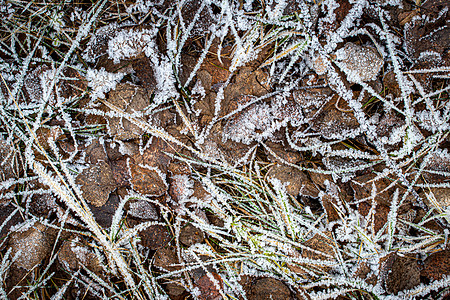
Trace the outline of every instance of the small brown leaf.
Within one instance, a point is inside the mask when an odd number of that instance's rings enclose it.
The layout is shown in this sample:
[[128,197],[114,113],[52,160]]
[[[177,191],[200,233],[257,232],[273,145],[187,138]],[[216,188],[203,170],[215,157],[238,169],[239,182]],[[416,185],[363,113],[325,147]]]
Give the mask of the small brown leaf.
[[207,274],[204,275],[195,282],[195,285],[199,288],[200,292],[198,299],[203,300],[216,300],[223,299],[223,298],[220,293],[220,291],[209,276],[212,276],[218,282],[221,289],[223,285],[223,283],[222,279],[219,274],[213,272],[208,276]]
[[281,281],[277,280],[273,278],[261,278],[254,282],[251,287],[249,299],[264,299],[283,300],[291,298],[291,293],[288,287]]
[[440,280],[445,275],[450,275],[450,250],[444,250],[437,252],[433,253],[425,259],[424,264],[424,268],[421,272],[421,276],[429,278],[433,280]]
[[403,290],[411,289],[420,284],[420,272],[417,260],[413,258],[400,256],[395,253],[391,253],[386,256],[380,260],[381,268],[381,278],[386,289],[390,293],[396,294]]
[[[129,84],[119,84],[116,89],[110,92],[109,95],[108,102],[122,110],[126,113],[130,114],[142,112],[146,107],[150,105],[149,98],[145,89]],[[108,125],[108,134],[118,140],[126,140],[138,138],[144,133],[144,130],[137,125],[133,124],[127,119],[123,117],[107,117]],[[110,110],[105,108],[108,112]]]
[[105,161],[101,161],[96,165],[91,165],[87,168],[82,171],[76,178],[76,183],[81,186],[81,189],[83,193],[83,197],[91,204],[98,207],[104,205],[108,200],[109,194],[116,189],[114,177],[110,167]]
[[187,224],[186,226],[182,227],[180,233],[179,238],[180,242],[187,246],[191,246],[195,244],[203,242],[204,238],[204,235],[202,231],[196,227],[191,224]]
[[154,258],[153,265],[161,269],[171,272],[182,269],[181,268],[177,255],[174,248],[172,247],[169,247],[165,248],[161,248],[157,250],[154,256]]
[[136,191],[146,195],[155,196],[161,196],[167,191],[168,187],[166,183],[161,176],[163,174],[157,168],[153,168],[136,164],[137,163],[129,162],[131,178],[130,183],[132,184],[132,188]]

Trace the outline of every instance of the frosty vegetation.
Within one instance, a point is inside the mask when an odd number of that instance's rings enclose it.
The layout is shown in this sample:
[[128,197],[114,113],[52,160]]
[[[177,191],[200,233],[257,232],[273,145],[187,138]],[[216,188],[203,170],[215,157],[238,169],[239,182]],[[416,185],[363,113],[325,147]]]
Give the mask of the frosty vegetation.
[[99,1],[80,3],[0,0],[0,165],[0,251],[0,297],[7,299],[174,299],[258,299],[258,290],[248,282],[268,277],[279,283],[293,299],[332,299],[342,296],[354,299],[439,299],[449,294],[450,276],[448,268],[437,274],[432,267],[435,257],[449,255],[450,189],[450,109],[449,94],[450,58],[448,50],[449,3],[428,0],[414,6],[405,1],[329,0],[320,2],[271,0]]

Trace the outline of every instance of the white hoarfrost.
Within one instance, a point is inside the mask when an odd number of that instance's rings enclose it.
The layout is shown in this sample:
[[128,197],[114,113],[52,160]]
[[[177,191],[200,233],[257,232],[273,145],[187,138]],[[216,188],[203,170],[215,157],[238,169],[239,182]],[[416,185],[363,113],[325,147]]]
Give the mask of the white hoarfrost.
[[115,89],[116,85],[123,79],[124,73],[119,72],[115,73],[108,72],[103,68],[99,70],[93,69],[88,69],[86,76],[86,80],[88,81],[88,85],[92,90],[90,94],[92,100],[96,100],[97,98],[101,98],[101,99],[105,98],[105,94],[111,90]]
[[145,30],[122,30],[115,34],[115,36],[108,41],[108,48],[107,52],[109,56],[109,58],[113,59],[114,63],[119,63],[123,59],[132,58],[137,56],[144,52],[147,57],[152,57],[156,55],[155,50],[154,50],[156,46],[154,42],[157,31],[155,29],[151,30],[143,29]]
[[[101,294],[100,286],[119,296],[115,286],[105,282],[109,271],[125,283],[133,298],[166,299],[159,295],[157,281],[178,282],[194,296],[206,296],[195,277],[197,270],[213,270],[222,277],[224,288],[211,276],[214,287],[230,298],[246,298],[238,278],[243,275],[274,277],[293,287],[301,285],[304,298],[334,298],[367,294],[380,299],[422,294],[449,283],[447,278],[392,295],[383,289],[383,277],[375,286],[368,281],[372,275],[380,277],[380,260],[393,252],[422,258],[432,251],[445,249],[449,230],[433,230],[423,225],[436,220],[441,227],[447,226],[450,218],[448,133],[449,129],[448,67],[442,67],[445,57],[438,47],[415,56],[391,25],[398,21],[387,4],[400,5],[400,0],[350,1],[325,0],[315,6],[312,1],[295,1],[296,14],[282,15],[295,4],[285,0],[267,0],[262,6],[251,0],[193,1],[136,0],[118,4],[129,20],[91,30],[92,24],[118,16],[104,1],[97,1],[92,10],[70,9],[69,15],[55,6],[45,13],[31,1],[27,7],[17,7],[14,1],[0,0],[0,17],[17,21],[16,28],[8,28],[10,21],[0,24],[5,36],[0,49],[0,120],[6,145],[17,153],[5,155],[2,172],[12,170],[1,184],[1,200],[18,198],[24,201],[7,203],[14,209],[0,227],[4,229],[19,212],[27,221],[8,229],[12,232],[3,242],[19,254],[15,265],[30,270],[48,260],[48,254],[54,250],[31,208],[37,191],[29,183],[38,177],[14,178],[19,174],[35,174],[60,197],[58,203],[51,197],[46,206],[56,212],[57,222],[47,226],[74,224],[91,240],[89,246],[70,245],[78,258],[85,261],[95,251],[102,258],[106,277],[74,275],[74,282],[88,284],[93,294]],[[190,175],[170,175],[165,166],[157,167],[144,161],[137,166],[157,173],[164,185],[163,196],[149,199],[132,191],[136,186],[130,183],[129,192],[115,211],[110,229],[102,229],[83,199],[83,193],[73,177],[85,168],[84,155],[96,154],[81,150],[103,129],[82,126],[79,113],[121,118],[121,124],[134,123],[149,134],[158,136],[183,148],[183,155],[174,154],[172,158],[186,163]],[[68,101],[60,96],[65,86],[77,87],[72,78],[64,78],[66,68],[82,69],[74,53],[88,34],[92,36],[81,56],[91,66],[100,60],[129,73],[136,64],[148,63],[149,86],[143,87],[150,99],[131,113],[67,106]],[[182,250],[179,243],[180,226],[167,226],[173,233],[178,257],[191,252],[193,259],[180,261],[183,270],[154,275],[147,263],[152,252],[142,245],[135,246],[139,232],[164,220],[173,224],[189,222],[218,244],[201,243]],[[49,53],[58,54],[31,35],[17,36],[17,28],[26,31],[29,25],[15,16],[31,7],[38,18],[45,17],[53,35],[42,37],[53,39],[54,48],[67,44],[71,49],[56,64]],[[85,77],[92,100],[102,99],[124,79],[125,73],[112,73],[98,67],[87,69]],[[208,138],[217,124],[223,126],[221,139],[233,147],[238,143],[254,144],[243,158],[251,161],[240,169],[225,163],[227,153],[218,140]],[[125,176],[139,175],[130,168],[138,142],[142,151],[148,135],[143,133],[108,150],[108,155],[126,156]],[[267,92],[257,93],[246,87],[235,91],[242,65],[267,75],[257,79]],[[280,161],[296,172],[283,172],[294,180],[270,180],[266,170]],[[67,126],[68,137],[50,140],[40,131],[51,126]],[[211,83],[200,82],[200,72],[210,72],[211,54],[218,55],[218,67],[227,71],[211,72]],[[432,26],[425,10],[405,25],[405,32],[412,32],[418,21]],[[405,205],[424,209],[424,217],[418,222],[403,212]],[[1,283],[9,267],[6,254],[0,269],[0,298],[6,298]],[[125,214],[146,221],[132,228],[125,221]],[[299,198],[286,193],[295,182],[301,186]],[[35,147],[35,136],[48,142],[50,150]],[[44,285],[43,281],[27,284],[28,295]],[[440,26],[420,38],[423,42],[447,27]],[[369,266],[365,279],[356,275],[361,263]],[[239,98],[242,102],[231,113],[226,105]],[[278,158],[269,163],[257,147]],[[83,24],[73,35],[66,23]],[[202,12],[214,13],[214,22],[208,23]],[[164,129],[179,136],[189,130],[189,136],[178,140]],[[203,129],[202,121],[207,109],[212,111]],[[21,157],[31,169],[20,170]],[[43,164],[41,154],[48,154],[50,164]],[[368,178],[363,185],[356,185],[357,177]],[[198,23],[202,22],[203,36],[198,37]],[[442,8],[437,19],[448,13],[448,8]],[[150,123],[148,117],[154,117],[159,128]],[[286,149],[279,149],[269,144],[282,144]],[[129,77],[136,83],[139,72]],[[258,83],[247,81],[248,86],[254,88]],[[25,144],[24,157],[18,150]],[[165,42],[157,43],[159,33]],[[415,236],[408,235],[414,225]],[[181,115],[183,126],[176,122]]]

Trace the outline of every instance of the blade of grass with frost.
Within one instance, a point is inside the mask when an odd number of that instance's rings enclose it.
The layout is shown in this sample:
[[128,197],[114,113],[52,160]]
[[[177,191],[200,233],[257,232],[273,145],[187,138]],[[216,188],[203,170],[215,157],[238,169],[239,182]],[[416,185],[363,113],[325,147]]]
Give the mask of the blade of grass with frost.
[[133,198],[128,195],[127,195],[120,201],[118,206],[114,213],[113,217],[112,217],[110,229],[110,234],[109,239],[112,241],[116,241],[120,230],[122,226],[120,224],[122,221],[124,210],[124,208],[127,202],[131,199]]
[[[16,300],[29,299],[29,295],[35,293],[39,288],[43,288],[47,283],[53,276],[55,273],[53,272],[48,276],[44,278],[42,277],[37,280],[37,282],[31,282],[35,284],[30,286],[29,286],[28,290],[25,292],[21,294],[21,296]],[[19,286],[15,286],[13,289],[17,287]]]
[[[355,101],[353,98],[353,94],[347,89],[342,81],[339,77],[335,70],[329,69],[328,72],[330,77],[332,77],[340,86],[340,90],[344,91],[346,92],[339,92],[340,96],[345,99],[354,112],[354,114],[358,121],[361,127],[367,131],[366,135],[369,139],[375,146],[377,151],[380,153],[380,157],[386,164],[389,170],[393,173],[399,178],[400,182],[406,186],[410,187],[409,181],[403,173],[400,166],[390,157],[382,142],[378,139],[378,135],[375,129],[375,126],[369,122],[365,116],[365,114],[362,110],[360,101]],[[418,194],[413,189],[411,191],[414,197],[419,198]]]
[[[411,222],[405,221],[407,220],[400,219],[402,223],[403,223],[408,226],[415,228],[417,231],[430,235],[434,235],[437,233],[431,229],[430,229],[426,227],[420,225],[422,224],[416,224]],[[437,219],[438,219],[443,216],[441,215],[437,215],[436,218]],[[431,220],[425,220],[427,221],[423,223],[427,223]],[[435,219],[434,216],[433,219]]]
[[[53,257],[55,254],[56,249],[59,239],[60,241],[62,231],[65,226],[67,219],[70,213],[70,211],[71,210],[67,209],[63,217],[61,218],[60,223],[61,224],[55,239],[53,247],[51,252],[50,257]],[[43,225],[45,226],[44,222]]]
[[405,108],[406,125],[409,129],[412,125],[412,121],[414,113],[413,105],[411,107],[411,101],[409,96],[412,92],[412,88],[410,84],[403,75],[400,69],[399,58],[395,54],[394,42],[386,24],[384,18],[382,11],[379,11],[379,16],[383,29],[381,36],[381,38],[385,39],[396,77],[397,83],[398,81]]
[[155,221],[147,221],[149,222],[144,222],[126,230],[118,240],[114,243],[116,247],[129,243],[129,240],[137,236],[139,232],[144,230],[152,226],[166,226],[167,224],[161,222]]
[[[251,217],[253,219],[258,220],[263,223],[270,227],[277,228],[276,223],[269,223],[272,221],[270,218],[268,219],[264,216],[269,216],[269,213],[264,210],[262,214],[261,211],[255,204],[255,202],[261,202],[253,199],[247,199],[246,197],[242,198],[235,198],[230,196],[231,203],[239,209],[241,213],[236,212],[236,214],[241,214],[244,212],[243,218]],[[264,201],[264,203],[268,207],[270,207],[270,203]]]
[[[225,299],[226,297],[221,286],[219,282],[213,275],[206,267],[203,262],[197,254],[193,251],[191,252],[190,252],[193,256],[198,266],[199,265],[201,267],[206,274],[206,275],[212,283],[217,291],[219,291],[220,295]],[[215,265],[213,262],[212,266],[215,267]],[[210,253],[207,253],[211,255],[211,252],[207,251]],[[187,251],[189,252],[189,248]]]
[[[269,147],[262,142],[260,144],[272,155],[278,160],[284,164],[288,166],[292,167],[301,171],[307,171],[315,173],[335,175],[355,172],[364,170],[379,164],[379,161],[370,162],[353,167],[349,167],[341,168],[334,170],[324,170],[317,168],[314,169],[300,166],[289,162],[285,160],[279,156]],[[292,145],[294,149],[299,148],[293,143]],[[307,147],[311,152],[311,147]],[[336,142],[332,144],[337,144]]]
[[162,299],[162,297],[168,297],[156,281],[153,275],[148,272],[148,271],[144,269],[142,261],[140,255],[137,250],[136,238],[130,241],[131,248],[130,246],[130,251],[132,255],[133,261],[138,270],[137,275],[140,278],[147,296],[151,299]]
[[111,255],[111,257],[124,277],[125,282],[131,289],[135,289],[135,283],[129,271],[128,266],[121,255],[110,243],[93,217],[92,213],[89,213],[81,207],[75,198],[55,181],[44,169],[38,162],[34,162],[33,166],[35,171],[55,192],[68,206],[78,214],[99,241],[102,246],[104,247],[106,252]]
[[176,99],[173,99],[173,102],[175,106],[178,113],[183,121],[183,122],[185,125],[189,130],[194,137],[195,140],[198,140],[198,136],[197,131],[195,131],[193,126],[192,125],[192,124],[185,114],[184,113],[177,101]]
[[438,119],[439,119],[437,115],[436,116],[437,111],[429,97],[426,97],[426,94],[423,87],[415,78],[412,74],[408,74],[408,76],[414,84],[419,92],[420,96],[424,98],[426,105],[426,106],[432,117],[430,119],[432,128],[437,128]]
[[[300,44],[299,42],[299,46],[297,48],[296,48],[292,50],[296,50],[291,59],[288,65],[285,69],[281,75],[280,80],[279,78],[279,83],[283,82],[286,76],[291,69],[294,64],[295,63],[296,63],[305,50],[308,48],[308,45],[311,39],[309,36],[310,35],[306,35],[304,42]],[[301,48],[297,49],[299,47]]]
[[[114,294],[113,293],[111,297],[106,297],[105,289],[95,281],[90,278],[82,273],[81,273],[77,281],[78,286],[83,285],[87,294],[88,293],[93,296],[103,300],[114,299],[117,297],[122,300],[123,299],[124,300],[128,298],[124,298],[121,294],[127,293],[129,289],[125,290],[121,290],[121,291]],[[85,272],[89,273],[88,271]]]
[[71,284],[75,277],[76,279],[79,274],[79,271],[78,271],[71,275],[70,281],[69,279],[62,287],[61,286],[58,290],[50,299],[51,300],[60,300],[64,298],[67,290],[67,289]]
[[[248,54],[251,52],[251,49],[254,49],[254,42],[259,38],[258,32],[258,28],[254,27],[244,35],[246,35],[244,40],[240,38],[232,22],[227,25],[230,27],[233,34],[235,38],[235,43],[234,48],[231,54],[232,60],[230,68],[229,67],[230,72],[235,72],[236,68],[249,60]],[[228,17],[231,19],[233,17]]]
[[[215,35],[213,34],[212,33],[208,40],[205,47],[202,52],[194,67],[185,83],[183,87],[185,88],[189,87],[188,86],[195,76],[200,67],[205,59],[207,54],[209,53],[209,49],[210,49],[215,38]],[[220,56],[218,56],[218,57],[220,61]],[[181,52],[181,50],[180,50],[177,52]]]
[[[20,208],[17,208],[7,216],[4,220],[0,226],[0,232],[2,232],[4,226],[6,226],[6,225],[14,216],[17,212],[20,212]],[[6,240],[6,237],[0,244],[1,247]]]
[[[442,279],[433,281],[432,282],[428,284],[424,284],[422,283],[416,287],[413,288],[408,291],[402,293],[406,296],[411,297],[419,297],[424,296],[431,292],[432,291],[436,291],[443,290],[443,288],[447,288],[447,291],[450,284],[450,277],[449,275],[445,275],[441,277],[443,278]],[[421,298],[417,298],[415,299],[419,299]]]
[[[239,282],[238,277],[239,276],[235,268],[229,267],[231,266],[227,263],[221,265],[225,268],[225,269],[227,273],[228,277],[222,279],[225,285],[227,285],[233,292],[238,294],[243,300],[248,300],[246,296],[246,292],[244,290],[242,286]],[[237,298],[231,297],[231,299],[235,299],[237,300]]]
[[[284,30],[284,28],[280,27],[275,29],[272,33],[270,33],[263,38],[260,43],[261,44],[257,46],[257,49],[262,49],[266,47],[272,43],[276,41],[279,47],[280,46],[291,38],[296,35],[301,35],[304,33],[290,30]],[[279,43],[277,41],[281,39]],[[276,48],[273,50],[276,51]]]
[[[194,27],[197,21],[200,17],[200,15],[204,8],[207,3],[206,1],[202,1],[198,7],[198,9],[192,20],[190,21],[189,25],[185,31],[183,33],[177,44],[178,44],[178,49],[180,49],[180,51],[173,51],[177,53],[175,58],[175,62],[177,66],[181,60],[181,50],[184,46],[188,38],[190,33]],[[180,10],[178,10],[179,12],[179,16],[181,20],[183,26],[185,25],[182,21],[182,15]],[[176,6],[180,9],[179,5],[179,1]]]
[[[91,277],[95,282],[103,288],[111,293],[112,293],[112,298],[117,297],[122,300],[127,300],[121,295],[123,291],[119,291],[114,288],[113,284],[107,282],[92,271],[87,268],[83,265],[82,266],[83,270],[87,273],[87,275]],[[88,289],[90,289],[88,285]]]
[[[224,231],[222,227],[212,225],[207,222],[203,219],[199,217],[194,213],[186,209],[184,209],[185,214],[191,218],[193,222],[192,224],[196,227],[205,232],[207,232],[212,234],[216,236],[219,236],[217,235],[232,237],[228,232]],[[199,204],[201,203],[200,201]]]
[[[259,226],[254,226],[246,221],[245,226],[246,229],[244,234],[248,234],[252,235],[257,234],[261,234],[267,241],[278,242],[287,244],[319,254],[329,258],[334,258],[330,255],[299,243],[294,241],[286,237],[282,236],[279,232],[267,230],[264,229]],[[327,239],[330,239],[321,232],[317,233]]]
[[[307,41],[306,40],[301,42],[293,44],[294,45],[289,46],[280,53],[269,59],[264,62],[259,68],[262,68],[271,64],[287,56],[296,50],[300,47],[302,47],[297,53],[299,56],[301,53],[301,51],[303,51],[305,46],[307,45]],[[299,57],[295,58],[298,59],[298,58]]]
[[354,228],[361,237],[363,241],[366,241],[366,243],[373,252],[378,253],[382,251],[381,246],[380,246],[375,242],[371,240],[364,229],[358,226],[355,226]]
[[3,284],[6,280],[6,276],[8,275],[8,271],[10,267],[11,262],[9,260],[12,250],[10,246],[4,254],[0,265],[0,295],[3,299],[7,299],[7,295],[5,290]]
[[[283,197],[286,197],[286,194],[281,194],[285,191],[281,191],[282,187],[280,181],[275,179],[276,180],[271,182],[272,186],[277,185],[275,189],[278,195],[273,194],[270,188],[266,185],[265,189],[266,189],[270,197],[273,201],[275,205],[270,205],[269,207],[272,211],[276,221],[279,227],[278,227],[282,236],[285,237],[285,231],[290,228],[288,220],[287,220],[289,212],[287,210],[286,203]],[[292,237],[294,235],[292,231]]]
[[[403,240],[406,242],[409,242],[410,246],[402,245],[395,250],[401,253],[427,253],[437,251],[433,248],[436,248],[437,244],[442,244],[444,237],[436,235],[434,236],[426,236],[428,237],[411,238],[409,237]],[[399,236],[397,239],[402,240],[402,236]]]

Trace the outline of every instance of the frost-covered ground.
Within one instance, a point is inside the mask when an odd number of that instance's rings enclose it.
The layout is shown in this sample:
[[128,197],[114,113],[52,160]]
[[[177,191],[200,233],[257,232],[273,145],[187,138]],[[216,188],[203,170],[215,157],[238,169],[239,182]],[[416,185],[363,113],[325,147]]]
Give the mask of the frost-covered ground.
[[0,178],[0,298],[11,299],[240,299],[443,299],[449,296],[450,276],[449,224],[450,220],[450,90],[449,5],[447,1],[356,0],[294,1],[223,0],[149,1],[24,1],[0,0]]

